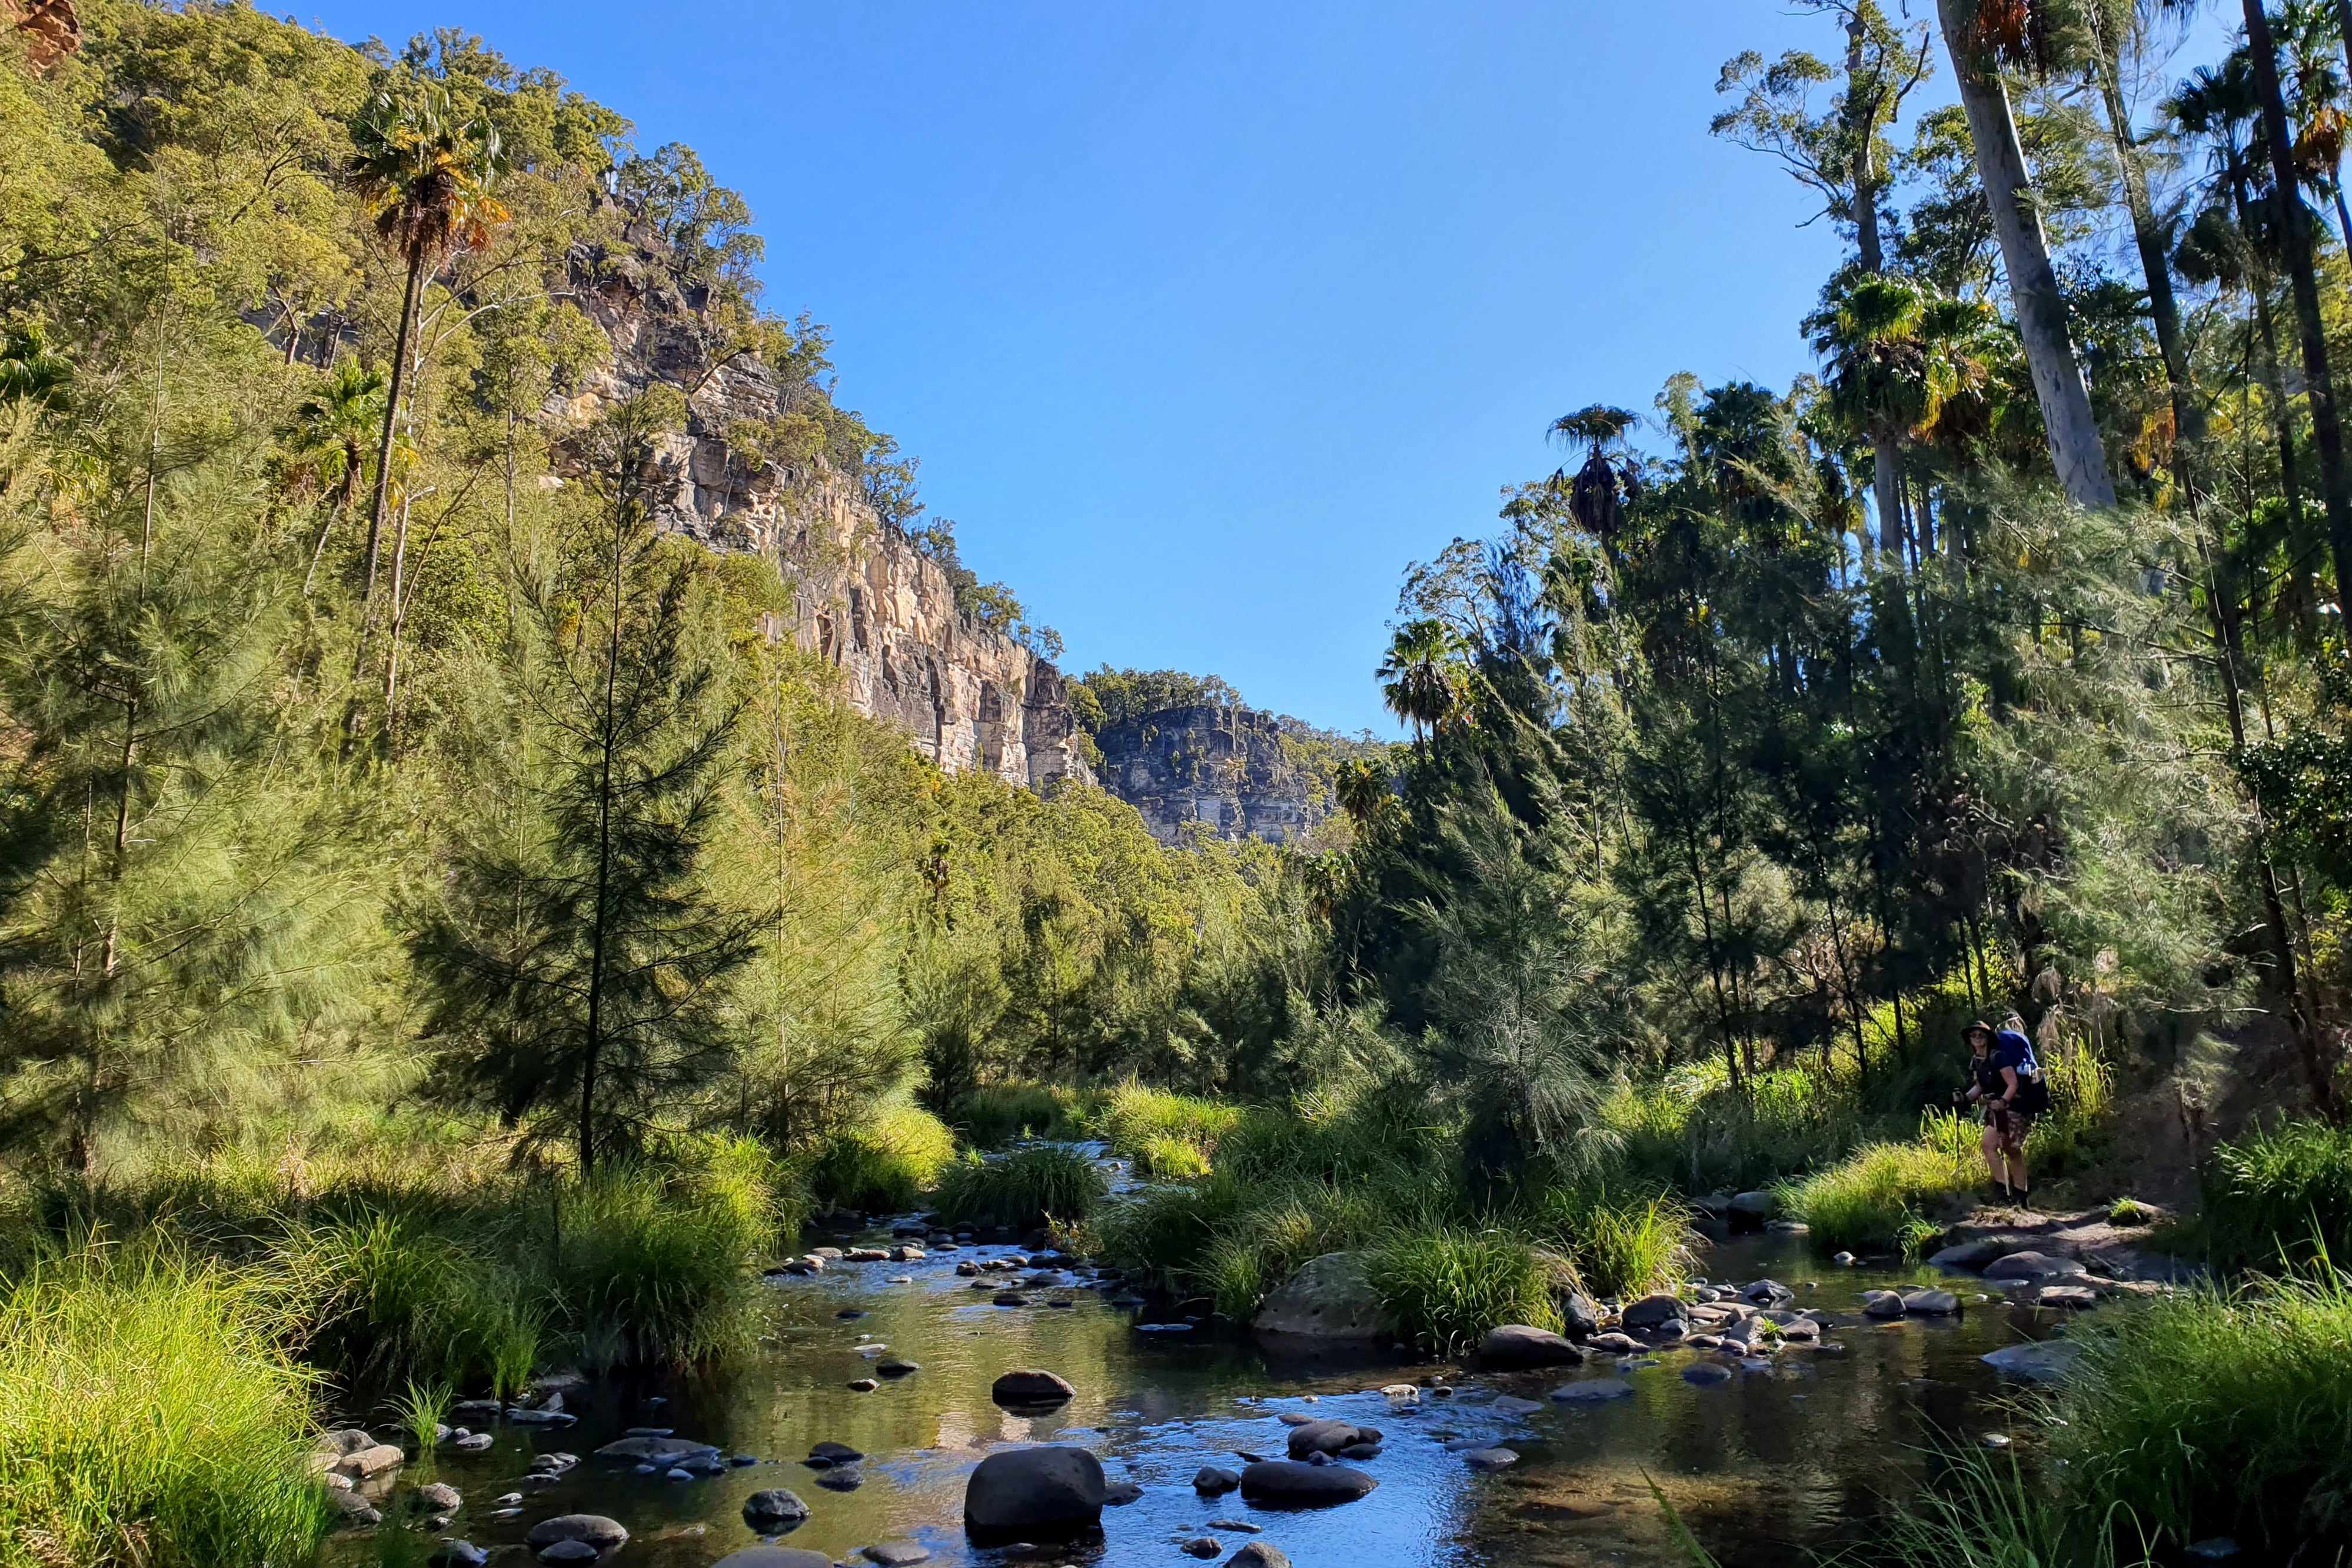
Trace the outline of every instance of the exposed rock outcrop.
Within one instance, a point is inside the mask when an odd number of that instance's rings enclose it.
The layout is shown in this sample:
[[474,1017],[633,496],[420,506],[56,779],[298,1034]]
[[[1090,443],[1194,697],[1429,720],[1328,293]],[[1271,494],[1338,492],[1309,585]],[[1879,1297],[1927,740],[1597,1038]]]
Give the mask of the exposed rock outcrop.
[[572,256],[576,301],[614,343],[611,363],[549,413],[575,419],[660,381],[687,392],[688,424],[660,454],[656,522],[718,548],[754,551],[776,562],[796,591],[792,612],[771,617],[770,636],[790,639],[839,669],[847,700],[857,711],[896,725],[946,772],[984,771],[1016,786],[1043,790],[1063,778],[1092,783],[1060,671],[1018,641],[980,626],[961,612],[948,574],[869,506],[857,487],[815,464],[786,466],[740,448],[740,433],[790,420],[807,393],[749,355],[715,354],[699,324],[702,301],[648,251],[613,253],[583,246]]
[[0,0],[0,26],[12,29],[23,37],[26,62],[35,75],[44,75],[63,57],[79,51],[82,40],[79,18],[71,0]]
[[1138,808],[1154,836],[1171,844],[1200,830],[1226,840],[1255,836],[1276,843],[1302,840],[1331,809],[1327,786],[1299,765],[1279,719],[1241,706],[1201,706],[1161,710],[1108,725],[1095,737],[1102,757],[1101,778],[1106,788]]

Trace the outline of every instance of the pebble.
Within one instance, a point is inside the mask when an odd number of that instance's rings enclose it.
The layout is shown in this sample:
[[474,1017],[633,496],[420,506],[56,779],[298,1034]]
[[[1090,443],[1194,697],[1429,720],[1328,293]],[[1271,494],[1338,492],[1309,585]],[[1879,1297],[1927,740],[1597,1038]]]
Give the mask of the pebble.
[[863,1377],[847,1382],[846,1386],[851,1390],[863,1393],[876,1391],[880,1385],[877,1379],[869,1377]]
[[1986,1435],[1981,1440],[1983,1447],[1992,1449],[2005,1448],[2011,1445],[2012,1439],[2005,1434],[1995,1433]]

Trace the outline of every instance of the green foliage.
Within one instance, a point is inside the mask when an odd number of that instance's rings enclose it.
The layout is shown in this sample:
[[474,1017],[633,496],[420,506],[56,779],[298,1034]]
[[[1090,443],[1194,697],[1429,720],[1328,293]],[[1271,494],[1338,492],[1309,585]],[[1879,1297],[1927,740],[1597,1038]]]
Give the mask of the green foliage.
[[911,1105],[877,1108],[862,1125],[840,1129],[825,1136],[804,1170],[804,1179],[814,1201],[822,1208],[869,1213],[904,1212],[915,1207],[920,1196],[936,1186],[955,1155],[954,1134],[936,1116]]
[[70,1563],[98,1568],[255,1568],[305,1560],[331,1525],[323,1492],[302,1462],[314,1428],[312,1379],[285,1354],[285,1318],[256,1277],[192,1261],[163,1249],[91,1247],[54,1257],[18,1278],[0,1302],[0,1564],[20,1568]]
[[701,1363],[742,1346],[751,1333],[749,1307],[759,1291],[750,1266],[776,1239],[766,1156],[755,1145],[722,1148],[701,1166],[671,1171],[627,1162],[599,1174],[565,1196],[554,1299],[588,1365]]
[[1108,1143],[1114,1153],[1137,1158],[1139,1174],[1170,1179],[1205,1174],[1219,1141],[1241,1124],[1245,1113],[1243,1108],[1216,1101],[1150,1089],[1130,1079],[1109,1091],[1082,1119],[1086,1131]]
[[1556,1330],[1560,1326],[1545,1270],[1533,1251],[1517,1242],[1493,1233],[1435,1232],[1404,1238],[1371,1251],[1367,1271],[1377,1294],[1407,1334],[1441,1355],[1454,1355],[1474,1346],[1486,1331],[1500,1324],[1517,1322]]
[[972,1153],[950,1163],[938,1183],[936,1203],[942,1218],[952,1223],[968,1222],[1023,1229],[1049,1226],[1076,1226],[1087,1220],[1108,1192],[1108,1180],[1099,1167],[1080,1151],[1059,1145],[1036,1145],[988,1159]]
[[2352,1132],[2312,1119],[2258,1127],[2215,1150],[2202,1174],[2203,1207],[2201,1228],[2213,1260],[2223,1266],[2273,1270],[2301,1265],[2319,1257],[2352,1258]]
[[2352,1364],[2342,1352],[2352,1333],[2352,1281],[2323,1260],[2312,1272],[2227,1294],[2207,1288],[2165,1296],[2084,1337],[2083,1357],[2061,1391],[2053,1448],[2067,1461],[2068,1487],[2094,1519],[2115,1519],[2145,1532],[2152,1546],[2176,1550],[2193,1541],[2230,1534],[2253,1552],[2340,1551],[2352,1541]]
[[1002,1148],[1024,1138],[1076,1135],[1077,1096],[1051,1085],[1033,1083],[980,1085],[953,1103],[945,1113],[948,1124],[972,1147],[983,1149]]
[[1927,1211],[1970,1194],[1985,1176],[1974,1128],[1948,1113],[1924,1115],[1920,1140],[1909,1144],[1869,1144],[1842,1163],[1786,1186],[1780,1194],[1783,1210],[1810,1228],[1814,1245],[1834,1248],[1882,1248],[1902,1241],[1913,1223],[1931,1218]]
[[2037,1568],[2060,1563],[2093,1568],[2143,1568],[2153,1560],[2143,1552],[2124,1547],[2121,1538],[2129,1523],[2106,1531],[2083,1511],[2069,1509],[2058,1490],[2027,1469],[2013,1448],[1998,1453],[1957,1447],[1935,1455],[1936,1469],[1919,1494],[1904,1501],[1888,1524],[1883,1543],[1861,1560],[1902,1568]]
[[1582,1288],[1598,1295],[1628,1299],[1675,1284],[1687,1270],[1691,1237],[1689,1211],[1673,1197],[1658,1195],[1615,1195],[1601,1187],[1549,1188],[1531,1205],[1527,1221],[1529,1231],[1567,1256]]

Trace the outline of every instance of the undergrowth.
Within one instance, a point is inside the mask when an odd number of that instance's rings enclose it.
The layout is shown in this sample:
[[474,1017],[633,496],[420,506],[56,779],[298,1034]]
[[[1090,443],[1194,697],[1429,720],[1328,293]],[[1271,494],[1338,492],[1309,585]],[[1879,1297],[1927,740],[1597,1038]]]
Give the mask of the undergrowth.
[[1101,1169],[1083,1153],[1065,1145],[1045,1143],[987,1159],[971,1153],[949,1163],[938,1184],[935,1203],[941,1218],[950,1223],[971,1223],[1025,1229],[1053,1224],[1070,1226],[1087,1220],[1108,1192],[1108,1182]]

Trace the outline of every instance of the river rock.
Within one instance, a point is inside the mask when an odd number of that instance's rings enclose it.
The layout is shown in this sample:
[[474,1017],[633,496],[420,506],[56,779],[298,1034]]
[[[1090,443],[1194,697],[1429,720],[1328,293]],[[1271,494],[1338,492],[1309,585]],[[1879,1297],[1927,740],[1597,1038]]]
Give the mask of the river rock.
[[1640,1342],[1622,1332],[1611,1332],[1590,1336],[1585,1343],[1585,1349],[1612,1355],[1624,1355],[1635,1354],[1645,1348]]
[[930,1560],[932,1554],[929,1550],[912,1542],[900,1541],[880,1543],[865,1547],[861,1553],[867,1561],[883,1568],[911,1568]]
[[1550,1392],[1549,1399],[1565,1404],[1600,1404],[1630,1397],[1635,1393],[1633,1385],[1620,1378],[1602,1377],[1585,1379],[1562,1385]]
[[1979,1359],[2005,1374],[2041,1383],[2055,1383],[2064,1376],[2081,1353],[2081,1346],[2066,1341],[2054,1340],[2011,1345],[1983,1355]]
[[536,1552],[540,1562],[551,1564],[593,1563],[600,1560],[603,1554],[595,1546],[584,1541],[566,1540],[551,1543]]
[[488,1550],[464,1540],[453,1540],[442,1543],[427,1559],[427,1568],[482,1568],[490,1561]]
[[1865,1294],[1862,1306],[1864,1314],[1874,1319],[1890,1320],[1902,1317],[1907,1310],[1902,1296],[1892,1290],[1874,1290]]
[[2076,1259],[2050,1256],[2037,1251],[2025,1250],[2008,1253],[1990,1261],[1983,1269],[1984,1277],[1990,1281],[2044,1281],[2060,1278],[2081,1278],[2088,1273],[2086,1267]]
[[2046,1285],[2039,1288],[2032,1304],[2041,1307],[2082,1311],[2091,1310],[2097,1304],[2095,1291],[2087,1286],[2074,1285]]
[[1731,1374],[1728,1368],[1717,1362],[1696,1362],[1684,1368],[1681,1375],[1684,1380],[1696,1385],[1706,1386],[1719,1385],[1730,1381]]
[[1597,1302],[1580,1291],[1572,1291],[1559,1299],[1558,1303],[1563,1321],[1563,1332],[1570,1340],[1581,1340],[1599,1330],[1601,1322],[1601,1312]]
[[1143,1494],[1143,1489],[1135,1482],[1123,1480],[1107,1483],[1105,1492],[1105,1506],[1127,1506],[1139,1500]]
[[526,1532],[525,1542],[535,1548],[544,1548],[562,1542],[583,1542],[601,1552],[614,1551],[625,1544],[630,1535],[626,1528],[609,1517],[584,1513],[561,1515],[537,1522]]
[[352,1490],[330,1490],[330,1502],[335,1512],[338,1526],[341,1528],[371,1528],[381,1523],[382,1514],[369,1500]]
[[1483,1471],[1501,1470],[1517,1462],[1520,1457],[1517,1452],[1507,1448],[1495,1447],[1473,1449],[1463,1453],[1461,1458],[1470,1468]]
[[1221,1543],[1213,1538],[1204,1536],[1189,1539],[1181,1542],[1180,1549],[1187,1554],[1204,1560],[1217,1556],[1223,1550]]
[[1287,1435],[1287,1453],[1292,1459],[1305,1459],[1315,1453],[1335,1454],[1355,1445],[1380,1442],[1381,1435],[1376,1429],[1360,1427],[1344,1421],[1326,1419],[1292,1427]]
[[1034,1407],[1059,1405],[1074,1397],[1075,1389],[1067,1381],[1051,1371],[1033,1368],[1024,1368],[1007,1372],[997,1378],[992,1385],[992,1398],[998,1406]]
[[1481,1359],[1488,1365],[1502,1368],[1528,1368],[1570,1364],[1582,1359],[1578,1347],[1562,1335],[1525,1324],[1506,1324],[1488,1331],[1481,1344]]
[[1020,1539],[1052,1534],[1070,1534],[1099,1523],[1107,1487],[1100,1463],[1091,1452],[1076,1447],[1054,1446],[995,1451],[982,1459],[968,1481],[965,1500],[966,1531],[980,1539]]
[[1192,1483],[1197,1493],[1205,1496],[1220,1496],[1239,1487],[1242,1479],[1238,1473],[1230,1469],[1213,1466],[1203,1466],[1197,1471]]
[[1390,1341],[1396,1337],[1397,1325],[1370,1286],[1360,1253],[1338,1252],[1323,1255],[1306,1263],[1267,1298],[1250,1326],[1259,1333],[1327,1339]]
[[594,1450],[598,1458],[656,1464],[666,1468],[695,1456],[718,1457],[719,1451],[714,1446],[675,1437],[643,1436],[623,1437]]
[[1759,1279],[1742,1288],[1738,1293],[1739,1300],[1753,1305],[1767,1307],[1777,1307],[1788,1305],[1794,1301],[1794,1291],[1780,1282],[1769,1279]]
[[440,1514],[455,1513],[464,1506],[462,1497],[457,1489],[446,1483],[436,1482],[420,1487],[411,1495],[412,1505],[425,1511]]
[[1759,1222],[1777,1212],[1778,1203],[1769,1192],[1751,1190],[1738,1193],[1730,1197],[1725,1207],[1727,1214]]
[[856,1464],[865,1457],[862,1452],[844,1444],[828,1440],[814,1444],[803,1463],[809,1468],[821,1470],[830,1468]]
[[1905,1312],[1914,1315],[1944,1316],[1956,1314],[1961,1311],[1961,1304],[1953,1292],[1934,1289],[1906,1291],[1900,1296]]
[[1291,1560],[1278,1548],[1267,1542],[1253,1542],[1244,1545],[1226,1563],[1223,1568],[1292,1568]]
[[768,1489],[755,1492],[744,1501],[741,1511],[744,1521],[756,1534],[778,1534],[805,1521],[811,1515],[807,1504],[793,1492],[783,1489]]
[[1270,1460],[1250,1464],[1242,1471],[1240,1490],[1246,1500],[1269,1508],[1309,1508],[1329,1506],[1357,1500],[1377,1487],[1376,1479],[1361,1470],[1336,1463],[1318,1466],[1290,1460]]
[[1634,1301],[1624,1308],[1620,1318],[1621,1325],[1630,1333],[1656,1328],[1668,1321],[1683,1320],[1686,1310],[1685,1304],[1673,1294],[1654,1294]]
[[1854,1267],[1860,1260],[1850,1251],[1842,1250],[1833,1255],[1832,1261],[1836,1265],[1842,1267]]
[[405,1461],[403,1449],[391,1445],[380,1444],[344,1455],[333,1464],[333,1469],[356,1480],[364,1480],[397,1469]]
[[833,1560],[823,1552],[772,1544],[762,1544],[739,1550],[719,1560],[713,1568],[834,1568]]

